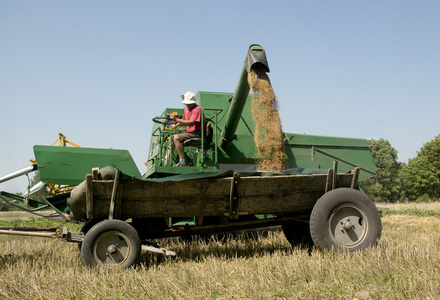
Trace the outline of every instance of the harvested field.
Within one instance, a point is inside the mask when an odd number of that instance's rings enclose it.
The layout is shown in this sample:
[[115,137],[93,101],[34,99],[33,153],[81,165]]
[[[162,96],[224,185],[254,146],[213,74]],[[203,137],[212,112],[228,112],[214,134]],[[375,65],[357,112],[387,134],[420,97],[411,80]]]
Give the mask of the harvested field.
[[406,210],[416,210],[429,211],[440,212],[440,202],[431,202],[427,203],[384,203],[376,204],[379,208],[386,209],[390,209],[399,211]]
[[[440,217],[433,213],[424,213],[425,206],[415,205],[410,213],[400,214],[389,205],[383,219],[383,233],[378,245],[350,255],[292,248],[278,229],[259,232],[259,237],[255,239],[232,238],[225,242],[213,240],[209,242],[181,243],[168,242],[167,247],[179,253],[176,259],[168,259],[156,255],[144,254],[139,265],[134,268],[110,274],[83,267],[77,245],[49,239],[6,236],[0,236],[0,297],[7,299],[226,299],[437,299],[440,295]],[[23,226],[29,226],[29,222],[38,222],[34,220],[22,221]],[[45,221],[37,226],[48,226],[50,221]]]

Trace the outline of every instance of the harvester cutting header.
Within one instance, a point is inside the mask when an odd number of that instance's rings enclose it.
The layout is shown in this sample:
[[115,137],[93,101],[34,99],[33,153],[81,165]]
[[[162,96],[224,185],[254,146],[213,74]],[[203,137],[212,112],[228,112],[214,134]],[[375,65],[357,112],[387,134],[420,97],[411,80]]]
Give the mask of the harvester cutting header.
[[[225,231],[281,225],[286,236],[292,244],[307,241],[322,249],[338,248],[353,251],[375,243],[381,234],[380,215],[371,200],[359,191],[358,180],[373,174],[375,170],[366,139],[330,137],[284,132],[281,128],[276,100],[267,76],[269,69],[265,51],[261,46],[253,44],[249,48],[234,93],[198,92],[193,99],[201,109],[200,134],[182,142],[183,158],[174,150],[173,137],[186,130],[175,123],[184,119],[184,108],[166,108],[154,121],[145,173],[141,174],[128,151],[122,150],[68,147],[34,146],[36,162],[28,171],[38,169],[41,181],[45,183],[76,186],[73,190],[57,195],[57,202],[68,206],[64,212],[63,206],[51,205],[61,214],[77,221],[86,221],[82,232],[70,240],[82,244],[83,263],[105,267],[125,268],[137,260],[142,246],[155,238],[209,234]],[[15,201],[9,193],[1,192],[2,198],[10,202]],[[252,87],[253,95],[248,94]]]

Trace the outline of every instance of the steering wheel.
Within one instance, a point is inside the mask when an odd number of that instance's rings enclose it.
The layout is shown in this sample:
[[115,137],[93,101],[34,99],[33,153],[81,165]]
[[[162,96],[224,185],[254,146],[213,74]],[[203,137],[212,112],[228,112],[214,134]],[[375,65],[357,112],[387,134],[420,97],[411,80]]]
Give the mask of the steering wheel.
[[176,122],[172,120],[168,117],[156,117],[152,119],[153,122],[164,125],[169,125],[176,124]]

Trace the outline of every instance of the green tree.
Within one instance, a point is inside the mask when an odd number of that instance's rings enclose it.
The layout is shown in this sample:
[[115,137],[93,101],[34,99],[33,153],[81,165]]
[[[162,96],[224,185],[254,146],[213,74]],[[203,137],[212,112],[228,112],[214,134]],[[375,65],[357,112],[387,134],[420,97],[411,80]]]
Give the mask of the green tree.
[[401,177],[402,177],[403,188],[409,200],[415,200],[427,194],[432,199],[436,199],[440,198],[440,135],[438,135],[432,140],[424,144],[415,158],[409,160],[408,165],[403,168]]
[[398,156],[397,154],[397,150],[391,146],[390,142],[382,138],[378,140],[371,139],[367,141],[371,152],[373,161],[376,168],[376,175],[365,180],[360,184],[372,200],[383,200],[391,202],[397,201],[400,197],[401,186],[399,174],[401,169],[401,163],[397,161]]

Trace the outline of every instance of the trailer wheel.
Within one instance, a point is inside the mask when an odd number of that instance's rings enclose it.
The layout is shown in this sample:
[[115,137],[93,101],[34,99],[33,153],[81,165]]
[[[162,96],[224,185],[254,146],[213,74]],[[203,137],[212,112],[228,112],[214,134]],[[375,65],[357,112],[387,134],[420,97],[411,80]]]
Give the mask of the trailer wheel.
[[95,266],[100,268],[115,269],[124,269],[129,267],[137,261],[141,253],[141,243],[138,235],[136,231],[132,226],[125,222],[120,220],[105,220],[93,226],[86,234],[83,241],[81,249],[82,258],[85,265],[90,266]]
[[310,219],[310,231],[314,244],[320,249],[328,249],[343,250],[351,252],[365,248],[376,243],[380,237],[381,233],[381,221],[379,213],[373,202],[364,194],[360,191],[348,188],[340,188],[331,191],[323,195],[316,203],[312,211]]
[[[81,226],[80,233],[82,233],[85,235],[94,225],[104,220],[101,218],[97,218],[99,219],[92,219],[86,220],[82,227]],[[82,243],[81,241],[78,245],[79,251],[81,251]]]

